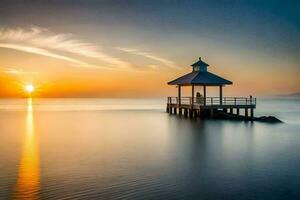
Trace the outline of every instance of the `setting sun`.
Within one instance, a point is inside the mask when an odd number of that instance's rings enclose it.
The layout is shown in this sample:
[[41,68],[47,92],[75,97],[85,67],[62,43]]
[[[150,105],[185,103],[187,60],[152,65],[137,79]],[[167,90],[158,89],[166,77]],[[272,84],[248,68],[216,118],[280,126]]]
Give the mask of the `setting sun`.
[[29,84],[25,86],[25,91],[29,93],[32,93],[35,89],[35,87],[31,84]]

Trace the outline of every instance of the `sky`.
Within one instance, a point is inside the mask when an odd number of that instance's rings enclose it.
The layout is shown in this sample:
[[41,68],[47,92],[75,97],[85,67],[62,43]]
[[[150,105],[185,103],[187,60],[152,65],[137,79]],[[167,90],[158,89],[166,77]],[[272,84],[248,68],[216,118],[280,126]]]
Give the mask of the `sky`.
[[[176,87],[168,86],[167,82],[191,71],[190,65],[200,57],[210,65],[208,70],[232,81],[233,85],[224,87],[224,96],[263,95],[272,95],[300,92],[300,1],[281,1],[273,0],[257,1],[185,0],[138,1],[54,0],[45,1],[33,0],[1,0],[0,5],[0,97],[25,97],[24,89],[25,84],[32,84],[36,87],[35,96],[40,97],[79,97],[136,98],[163,97],[176,94]],[[208,94],[216,94],[216,88],[208,88]],[[191,88],[184,88],[184,93],[189,94]]]

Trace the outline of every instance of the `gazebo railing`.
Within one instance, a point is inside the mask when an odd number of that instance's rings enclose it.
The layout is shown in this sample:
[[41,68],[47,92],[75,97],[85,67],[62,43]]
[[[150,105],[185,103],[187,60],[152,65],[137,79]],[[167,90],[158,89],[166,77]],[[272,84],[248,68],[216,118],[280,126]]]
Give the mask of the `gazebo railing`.
[[177,97],[168,97],[168,104],[187,105],[232,105],[256,105],[256,98],[250,97],[224,97],[222,98],[222,102],[220,102],[220,97],[206,97],[206,101],[204,101],[204,97],[194,97],[192,100],[192,97],[181,97],[179,102],[179,98]]

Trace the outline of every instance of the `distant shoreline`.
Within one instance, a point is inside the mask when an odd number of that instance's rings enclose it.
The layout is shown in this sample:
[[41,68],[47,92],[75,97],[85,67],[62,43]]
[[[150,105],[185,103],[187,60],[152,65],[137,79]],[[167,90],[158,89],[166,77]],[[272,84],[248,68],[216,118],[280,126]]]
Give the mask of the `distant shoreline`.
[[300,98],[300,92],[295,92],[297,93],[283,94],[278,94],[273,96],[276,97],[295,97],[293,98],[297,97],[295,98]]

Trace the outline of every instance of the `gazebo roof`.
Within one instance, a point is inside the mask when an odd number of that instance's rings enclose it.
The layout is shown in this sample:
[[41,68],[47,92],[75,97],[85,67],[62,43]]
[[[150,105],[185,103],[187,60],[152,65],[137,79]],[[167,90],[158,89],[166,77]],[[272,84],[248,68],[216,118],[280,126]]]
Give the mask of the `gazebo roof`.
[[170,85],[209,85],[213,86],[220,85],[225,85],[232,84],[232,82],[216,75],[212,73],[205,71],[194,71],[192,72],[187,74],[176,79],[167,83]]
[[192,66],[208,66],[210,65],[201,60],[201,57],[199,57],[199,60],[191,65]]
[[[193,66],[193,70],[192,72],[182,76],[172,81],[168,82],[169,85],[205,85],[210,86],[227,85],[232,84],[232,82],[223,78],[212,73],[208,72],[206,66],[210,66],[208,64],[204,62],[199,57],[199,61],[198,61],[190,66]],[[195,68],[195,66],[200,66],[200,68]],[[201,68],[201,65],[205,66]]]

